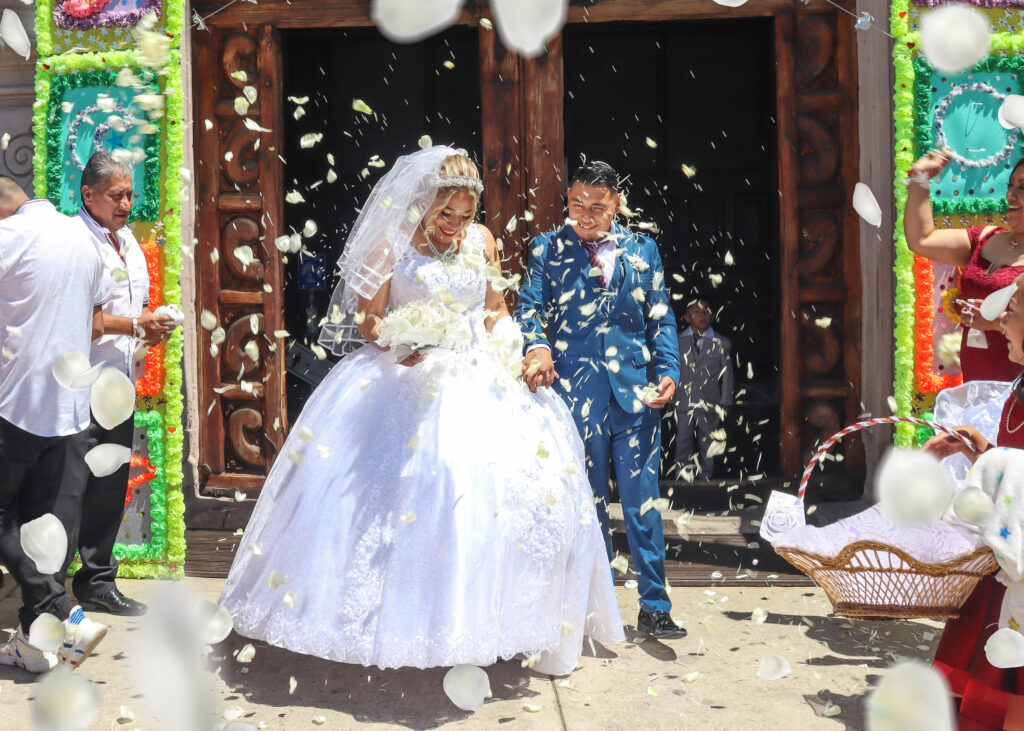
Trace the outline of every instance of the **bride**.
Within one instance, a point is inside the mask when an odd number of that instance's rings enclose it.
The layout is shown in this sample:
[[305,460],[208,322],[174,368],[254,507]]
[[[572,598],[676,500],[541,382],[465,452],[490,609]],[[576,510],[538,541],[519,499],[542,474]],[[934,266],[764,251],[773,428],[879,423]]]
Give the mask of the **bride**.
[[[586,636],[610,643],[624,638],[602,536],[586,474],[582,443],[566,406],[550,389],[532,394],[520,378],[522,338],[504,303],[499,255],[490,231],[473,222],[483,187],[474,163],[450,147],[436,146],[398,159],[390,172],[377,184],[357,219],[339,262],[341,278],[319,341],[341,356],[363,338],[367,343],[343,357],[309,399],[267,479],[237,553],[220,600],[240,634],[298,652],[342,662],[390,668],[489,664],[525,653],[538,671],[561,676],[574,670]],[[443,309],[454,325],[439,346],[417,351],[384,348],[390,315],[417,303]]]

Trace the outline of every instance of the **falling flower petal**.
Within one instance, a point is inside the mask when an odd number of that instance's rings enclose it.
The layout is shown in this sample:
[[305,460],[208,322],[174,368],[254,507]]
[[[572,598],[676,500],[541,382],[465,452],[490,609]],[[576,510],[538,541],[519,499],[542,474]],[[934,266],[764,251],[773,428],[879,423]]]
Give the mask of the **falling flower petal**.
[[1005,97],[998,111],[997,117],[1000,124],[1007,129],[1020,128],[1024,127],[1024,96],[1014,94],[1010,94]]
[[218,644],[227,638],[233,630],[233,620],[227,609],[213,602],[202,600],[197,604],[198,624],[203,644],[211,645]]
[[303,237],[309,238],[313,236],[317,233],[318,229],[317,224],[312,220],[307,220],[304,225],[302,233]]
[[920,25],[921,52],[937,70],[947,73],[958,73],[972,67],[988,55],[990,40],[990,29],[987,19],[979,10],[960,4],[948,4],[922,14]]
[[658,147],[658,143],[650,137],[646,137],[645,140],[646,145],[651,148],[654,149]]
[[953,505],[954,512],[959,519],[965,522],[980,527],[985,526],[995,514],[995,507],[991,498],[980,488],[976,486],[971,486],[963,489],[956,495]]
[[297,687],[297,681],[294,676],[290,676],[289,681],[289,695],[294,694],[294,692]]
[[203,328],[211,331],[217,327],[217,319],[214,313],[204,309],[201,313],[200,319],[200,323]]
[[312,148],[321,141],[323,137],[323,133],[306,133],[300,139],[300,147],[303,149],[308,149]]
[[236,660],[240,663],[250,663],[255,655],[255,647],[250,643],[246,643],[238,652],[236,655]]
[[695,167],[685,164],[681,166],[682,171],[687,178],[693,178],[697,174],[697,170]]
[[290,191],[286,193],[285,199],[287,203],[294,204],[300,203],[305,201],[305,200],[301,193],[297,191]]
[[481,708],[486,697],[490,692],[489,680],[485,671],[476,665],[455,665],[445,675],[443,681],[443,689],[453,704],[462,710],[474,712]]
[[938,520],[946,509],[953,497],[954,487],[948,474],[937,459],[929,453],[917,450],[892,449],[887,453],[879,467],[876,482],[879,505],[887,517],[898,526],[922,525]]
[[258,132],[271,132],[272,130],[268,128],[263,127],[254,120],[250,118],[247,118],[242,121],[244,126],[251,131]]
[[866,726],[871,731],[904,731],[908,729],[927,729],[931,731],[952,731],[955,727],[952,714],[952,704],[948,686],[942,674],[932,667],[917,662],[906,662],[892,668],[882,679],[866,701]]
[[532,713],[539,713],[542,709],[542,705],[526,703],[523,706],[523,710]]
[[501,39],[505,46],[527,58],[537,56],[543,52],[547,41],[557,35],[565,22],[569,1],[565,0],[491,0],[491,6]]
[[353,110],[365,114],[369,115],[373,113],[372,108],[361,99],[353,99],[352,106]]
[[235,248],[232,254],[242,263],[243,267],[250,267],[255,261],[254,253],[251,247],[247,245],[243,245]]
[[1018,631],[1008,627],[1004,627],[996,631],[987,641],[984,648],[988,662],[995,667],[1004,669],[1011,668],[1016,668],[1024,666],[1024,636]]
[[878,227],[881,223],[882,217],[882,213],[878,203],[870,188],[863,183],[859,182],[855,185],[852,201],[853,206],[856,212],[869,224]]
[[618,571],[623,574],[626,574],[628,570],[628,560],[625,555],[619,554],[612,559],[609,563],[610,568]]
[[84,675],[72,672],[64,666],[46,675],[36,690],[31,714],[33,731],[87,731],[100,710],[100,692]]
[[23,551],[34,563],[39,572],[45,574],[53,574],[61,568],[66,557],[68,540],[66,531],[60,520],[53,513],[47,513],[22,525],[20,529],[20,544]]
[[416,0],[412,2],[405,0],[373,0],[371,17],[383,35],[394,42],[409,43],[420,40],[449,26],[457,19],[464,0]]
[[100,363],[94,366],[90,364],[88,356],[78,351],[66,351],[57,358],[51,369],[55,379],[61,386],[70,390],[83,390],[91,387],[96,381],[103,369],[104,363]]
[[33,646],[45,652],[55,652],[63,644],[65,637],[65,627],[63,621],[51,614],[45,613],[40,615],[30,624],[29,633],[30,642]]
[[761,607],[757,607],[752,611],[751,620],[752,621],[759,624],[765,622],[768,616],[768,611]]
[[112,474],[131,459],[131,448],[117,444],[101,444],[92,448],[85,454],[84,459],[90,470],[95,477],[104,477]]
[[714,0],[715,3],[726,7],[739,7],[745,4],[748,0]]
[[688,683],[693,683],[697,679],[699,675],[699,671],[695,671],[684,675],[680,678],[683,682]]
[[786,677],[792,671],[792,667],[789,661],[777,654],[769,653],[762,658],[759,668],[757,672],[757,677],[767,680],[777,680]]
[[105,429],[112,429],[130,418],[134,412],[136,395],[134,385],[126,375],[116,368],[106,366],[90,389],[90,406],[96,422]]
[[267,586],[272,589],[276,588],[287,582],[287,577],[276,571],[271,571],[268,577]]
[[18,15],[12,9],[4,9],[0,21],[0,39],[5,43],[17,54],[28,60],[31,53],[31,44],[23,24]]

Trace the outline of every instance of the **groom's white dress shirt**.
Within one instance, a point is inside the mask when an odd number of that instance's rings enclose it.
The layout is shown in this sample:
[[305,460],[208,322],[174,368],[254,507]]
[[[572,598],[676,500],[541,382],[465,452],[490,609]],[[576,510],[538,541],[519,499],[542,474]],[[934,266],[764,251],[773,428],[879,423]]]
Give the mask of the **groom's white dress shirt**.
[[0,418],[29,433],[46,437],[75,435],[89,426],[89,390],[72,391],[59,386],[52,373],[52,365],[61,354],[72,349],[88,356],[90,351],[93,308],[104,304],[102,262],[88,230],[79,219],[62,215],[48,200],[32,199],[0,223]]

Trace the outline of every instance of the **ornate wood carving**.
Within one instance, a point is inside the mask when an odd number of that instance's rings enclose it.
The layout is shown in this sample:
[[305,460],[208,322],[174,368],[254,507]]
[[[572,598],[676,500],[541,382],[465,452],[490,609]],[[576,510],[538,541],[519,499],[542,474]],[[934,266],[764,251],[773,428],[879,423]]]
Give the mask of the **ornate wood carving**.
[[281,299],[282,265],[277,248],[265,243],[278,237],[283,214],[281,161],[278,156],[282,126],[280,74],[281,58],[277,31],[266,25],[244,29],[202,31],[202,43],[195,43],[199,72],[197,79],[198,198],[199,244],[195,251],[199,285],[198,310],[215,314],[224,338],[215,344],[212,333],[200,327],[202,362],[200,386],[202,428],[200,461],[204,494],[217,496],[239,490],[255,496],[281,445],[286,428],[284,394],[284,355],[272,332],[283,328]]
[[[819,442],[844,425],[855,421],[860,409],[860,271],[857,218],[849,203],[857,177],[859,151],[856,136],[856,72],[854,31],[834,11],[779,15],[776,27],[782,245],[783,345],[781,374],[783,402],[783,468],[789,474],[796,475]],[[826,470],[858,474],[863,463],[859,442],[853,439],[842,442],[843,461],[828,463]]]

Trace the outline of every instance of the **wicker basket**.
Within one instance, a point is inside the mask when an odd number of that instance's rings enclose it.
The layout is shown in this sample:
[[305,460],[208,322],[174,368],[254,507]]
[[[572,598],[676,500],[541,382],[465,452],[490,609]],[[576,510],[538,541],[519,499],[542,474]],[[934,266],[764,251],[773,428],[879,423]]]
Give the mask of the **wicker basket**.
[[[890,619],[930,618],[938,619],[954,618],[980,580],[999,569],[991,548],[982,547],[939,564],[922,563],[897,547],[879,542],[863,540],[849,544],[835,557],[826,557],[790,547],[777,546],[776,552],[822,587],[833,606],[835,614],[855,618]],[[829,448],[845,435],[875,424],[903,421],[921,424],[952,434],[951,430],[940,425],[909,417],[887,417],[858,423],[841,431],[821,445],[805,470],[798,497],[802,501],[811,472]]]

